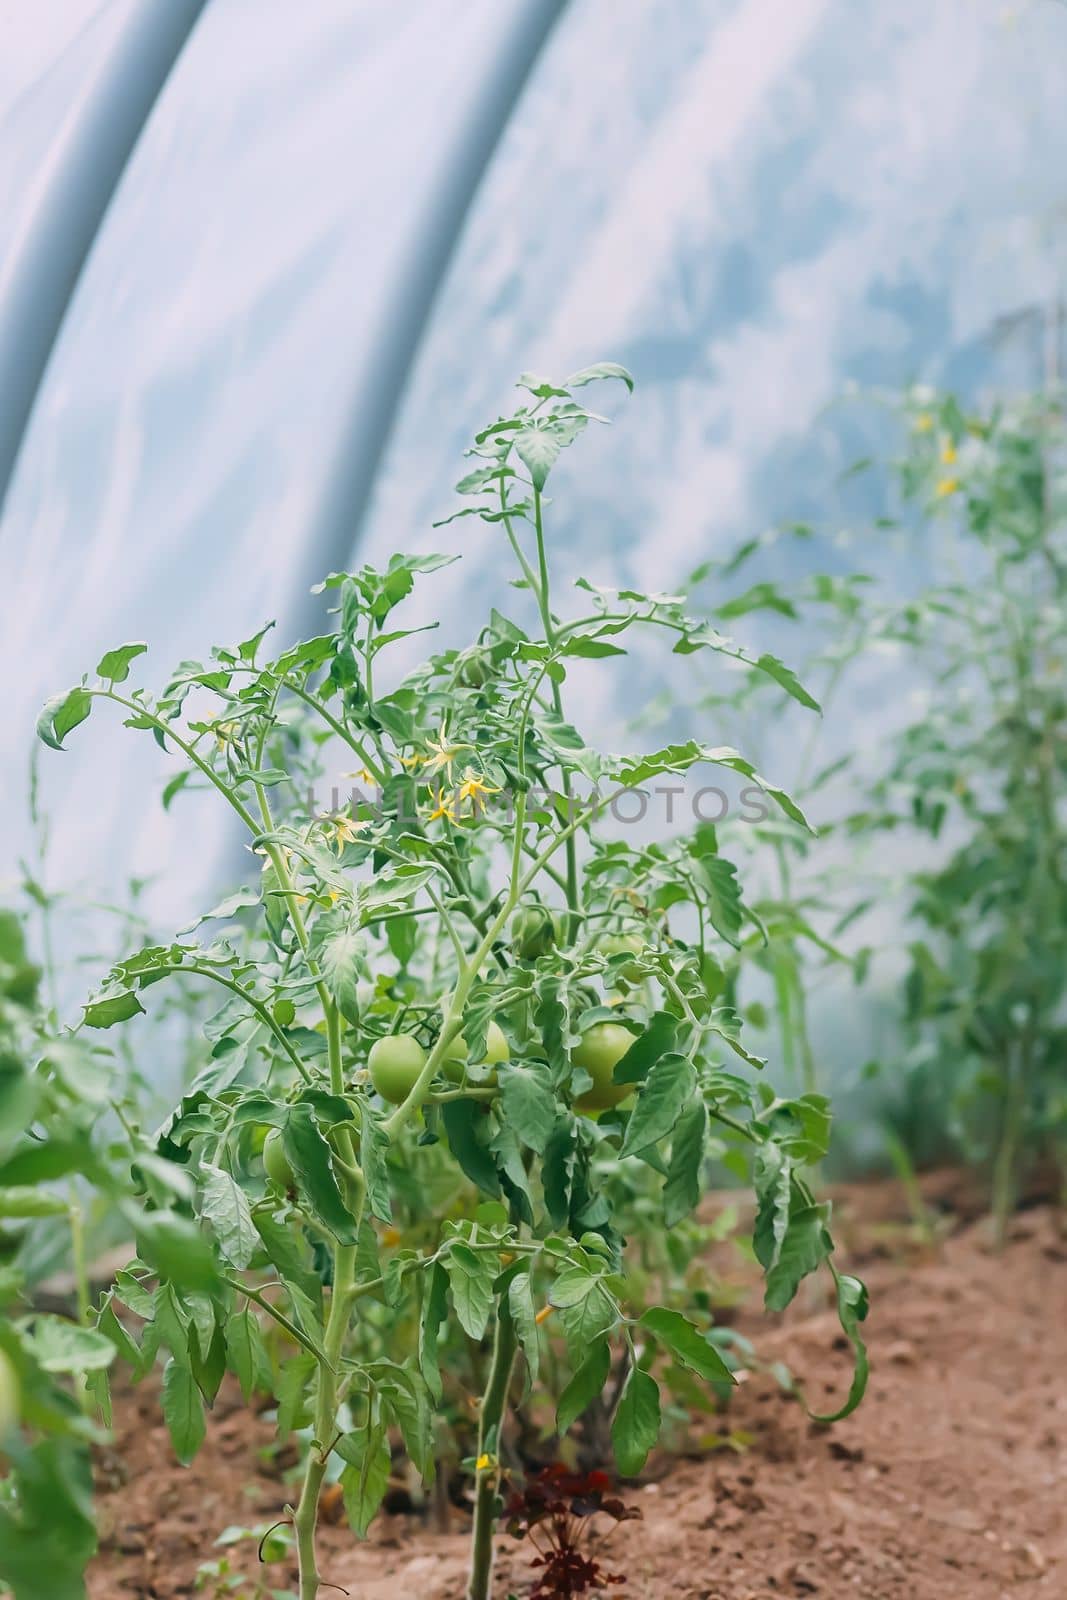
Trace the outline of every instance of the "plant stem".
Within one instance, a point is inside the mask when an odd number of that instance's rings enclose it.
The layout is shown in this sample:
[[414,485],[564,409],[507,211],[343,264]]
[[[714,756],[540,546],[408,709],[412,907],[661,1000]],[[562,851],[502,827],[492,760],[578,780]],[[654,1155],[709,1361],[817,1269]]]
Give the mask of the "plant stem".
[[76,1185],[71,1183],[68,1213],[71,1244],[73,1273],[75,1284],[78,1321],[84,1327],[90,1326],[91,1292],[85,1247],[83,1210]]
[[303,1483],[293,1522],[296,1537],[299,1569],[299,1600],[316,1600],[321,1579],[317,1569],[315,1542],[319,1497],[335,1436],[337,1399],[337,1368],[346,1335],[355,1268],[355,1247],[338,1245],[334,1254],[334,1278],[330,1309],[325,1332],[324,1349],[329,1365],[319,1363],[313,1438],[306,1463]]
[[1023,1056],[1026,1043],[1021,1049],[1011,1047],[1004,1076],[1004,1108],[992,1179],[992,1216],[994,1245],[998,1250],[1002,1248],[1006,1239],[1008,1221],[1015,1204],[1016,1180],[1016,1164],[1022,1117],[1022,1106],[1024,1094],[1024,1074],[1021,1061],[1016,1060],[1016,1055]]
[[493,1561],[493,1537],[497,1518],[498,1464],[500,1434],[517,1347],[516,1332],[506,1299],[499,1301],[489,1379],[482,1403],[479,1427],[478,1460],[487,1455],[491,1457],[490,1465],[478,1471],[472,1538],[471,1569],[467,1600],[489,1600]]
[[[534,488],[534,521],[538,555],[539,579],[537,595],[546,641],[551,648],[555,647],[557,635],[551,612],[548,564],[544,537],[542,497],[541,492]],[[576,839],[573,833],[566,840],[565,856],[567,901],[569,913],[569,939],[576,938],[579,890]],[[572,814],[574,803],[570,770],[562,767],[562,787],[568,806],[568,815]],[[551,686],[551,695],[554,712],[561,721],[563,716],[562,698],[558,684],[553,678]]]

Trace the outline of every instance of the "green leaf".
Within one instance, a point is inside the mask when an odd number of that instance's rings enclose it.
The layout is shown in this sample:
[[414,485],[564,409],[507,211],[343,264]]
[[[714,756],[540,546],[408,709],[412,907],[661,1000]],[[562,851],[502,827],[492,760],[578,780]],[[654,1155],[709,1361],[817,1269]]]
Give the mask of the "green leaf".
[[708,1121],[708,1113],[703,1101],[699,1100],[682,1114],[674,1128],[667,1176],[663,1189],[664,1220],[668,1228],[674,1227],[694,1210],[702,1193]]
[[43,1437],[37,1438],[31,1446],[16,1437],[6,1442],[5,1494],[0,1506],[0,1586],[10,1587],[19,1600],[85,1600],[84,1567],[96,1549],[96,1532],[93,1514],[92,1477],[87,1440],[82,1437]]
[[616,1084],[640,1083],[645,1079],[650,1068],[664,1055],[673,1050],[677,1031],[677,1019],[669,1013],[661,1011],[654,1013],[645,1029],[616,1064],[611,1081]]
[[408,1456],[425,1482],[431,1482],[434,1476],[433,1425],[426,1386],[420,1376],[401,1366],[386,1368],[379,1379],[379,1391],[382,1404],[400,1430]]
[[550,1079],[543,1068],[515,1064],[499,1068],[500,1097],[505,1120],[518,1136],[522,1143],[539,1155],[543,1154],[556,1120],[557,1109]]
[[154,1296],[154,1308],[153,1325],[161,1344],[167,1348],[178,1362],[184,1365],[189,1365],[189,1337],[190,1319],[173,1286],[169,1283],[163,1283],[157,1289]]
[[139,1367],[141,1352],[134,1339],[114,1310],[115,1291],[109,1291],[102,1301],[97,1320],[97,1329],[109,1339],[118,1355],[135,1368]]
[[144,1009],[135,993],[128,991],[123,993],[87,1004],[83,1009],[83,1015],[86,1025],[94,1028],[105,1029],[139,1014],[144,1014]]
[[810,833],[815,832],[799,807],[785,791],[762,777],[751,763],[733,747],[707,747],[702,753],[702,759],[712,764],[721,765],[736,771],[749,778],[765,793],[775,800],[787,815]]
[[424,1290],[419,1339],[419,1366],[428,1389],[435,1400],[440,1403],[442,1388],[437,1354],[439,1331],[447,1313],[447,1274],[440,1262],[435,1262]]
[[675,1310],[660,1307],[650,1309],[642,1315],[640,1322],[676,1360],[706,1381],[734,1383],[736,1380],[720,1354],[683,1314]]
[[557,1228],[565,1227],[569,1216],[571,1188],[575,1158],[575,1125],[570,1117],[558,1120],[548,1141],[541,1168],[541,1179],[545,1205],[551,1225]]
[[610,1350],[606,1340],[601,1340],[594,1344],[589,1354],[575,1372],[559,1397],[556,1414],[557,1431],[563,1436],[577,1418],[585,1411],[602,1392],[609,1376],[611,1363]]
[[362,1112],[362,1125],[360,1139],[360,1155],[366,1186],[367,1202],[372,1215],[382,1222],[390,1223],[392,1215],[386,1156],[390,1142],[377,1117],[365,1103]]
[[365,1537],[370,1524],[379,1508],[388,1485],[391,1463],[389,1447],[384,1427],[379,1424],[364,1435],[348,1434],[339,1442],[338,1449],[348,1462],[340,1477],[346,1513],[353,1532],[361,1539]]
[[296,1177],[298,1188],[316,1217],[342,1245],[355,1245],[358,1241],[358,1233],[355,1220],[346,1206],[332,1166],[330,1147],[315,1123],[310,1106],[297,1103],[291,1107],[282,1132],[283,1149]]
[[831,1120],[829,1099],[823,1095],[810,1093],[791,1100],[774,1100],[754,1121],[754,1127],[765,1129],[770,1138],[798,1164],[812,1164],[822,1159],[828,1151]]
[[528,470],[535,488],[539,491],[543,489],[550,471],[560,453],[562,443],[548,427],[525,427],[515,435],[514,445],[516,452]]
[[162,1390],[163,1412],[177,1458],[184,1465],[189,1465],[202,1444],[205,1434],[205,1420],[200,1392],[190,1369],[171,1358],[164,1368]]
[[84,687],[78,686],[52,698],[43,707],[37,719],[36,730],[38,736],[46,746],[56,750],[62,750],[64,736],[88,718],[92,708],[92,696]]
[[247,1308],[230,1316],[225,1329],[226,1350],[230,1366],[237,1377],[246,1404],[255,1389],[268,1389],[271,1377],[271,1366],[260,1324],[251,1310]]
[[[216,920],[230,921],[241,911],[260,904],[262,899],[261,891],[247,887],[242,887],[232,893],[211,909],[200,916],[193,922],[179,931],[182,936],[190,934],[207,921]],[[166,795],[163,804],[166,806]]]
[[540,1359],[539,1336],[530,1278],[527,1272],[522,1271],[513,1278],[508,1286],[508,1301],[509,1309],[524,1356],[527,1370],[526,1394],[537,1381]]
[[625,384],[631,394],[634,388],[634,379],[627,369],[618,363],[603,361],[584,367],[564,380],[563,388],[567,390],[582,386],[598,380],[617,379]]
[[62,1196],[31,1186],[0,1186],[0,1217],[13,1218],[34,1218],[66,1214],[69,1208]]
[[391,916],[385,923],[387,941],[391,952],[402,969],[406,969],[417,947],[418,939],[417,919],[413,915]]
[[859,1333],[859,1326],[867,1317],[869,1306],[867,1291],[863,1282],[854,1276],[837,1273],[831,1266],[836,1282],[838,1315],[841,1327],[853,1349],[855,1362],[852,1382],[844,1405],[835,1412],[823,1415],[811,1413],[813,1420],[820,1423],[831,1423],[844,1419],[856,1409],[865,1394],[869,1375],[869,1362],[865,1344]]
[[743,1042],[741,1036],[741,1020],[731,1006],[716,1007],[702,1020],[705,1030],[715,1034],[726,1042],[733,1051],[750,1065],[761,1070],[766,1064],[765,1058],[754,1055]]
[[794,603],[772,583],[764,581],[752,585],[748,590],[722,605],[715,608],[715,615],[722,620],[730,620],[755,610],[766,609],[773,610],[791,619],[796,619],[799,614]]
[[215,1260],[209,1242],[190,1219],[169,1211],[139,1212],[131,1206],[126,1213],[136,1229],[137,1254],[158,1272],[162,1279],[169,1280],[184,1288],[210,1291],[218,1284]]
[[222,1254],[237,1270],[244,1270],[250,1263],[259,1241],[248,1201],[243,1191],[230,1174],[215,1166],[205,1164],[201,1169],[201,1214],[213,1228]]
[[755,664],[757,669],[773,679],[795,700],[807,708],[818,712],[822,709],[819,703],[802,684],[792,669],[775,656],[765,653],[758,657]]
[[757,1153],[754,1165],[754,1185],[758,1202],[753,1238],[753,1246],[757,1259],[767,1273],[778,1263],[789,1222],[792,1193],[792,1165],[777,1144],[768,1141]]
[[98,676],[113,683],[122,683],[128,678],[130,663],[137,657],[147,652],[148,646],[144,643],[130,643],[106,652],[99,662],[96,669]]
[[660,1400],[658,1387],[654,1379],[640,1368],[633,1365],[630,1370],[612,1423],[612,1443],[620,1473],[625,1477],[636,1477],[643,1468],[649,1452],[657,1440],[660,1427]]
[[303,1238],[297,1236],[287,1223],[276,1219],[267,1211],[258,1208],[252,1214],[253,1221],[267,1257],[277,1270],[279,1276],[288,1283],[296,1283],[311,1296],[321,1287],[312,1266],[310,1255]]
[[38,1363],[45,1372],[71,1374],[106,1369],[114,1359],[116,1350],[112,1340],[94,1329],[86,1328],[59,1316],[39,1316],[35,1321],[33,1335],[33,1348]]
[[600,659],[612,656],[619,656],[628,653],[621,647],[594,637],[579,634],[570,636],[558,650],[559,655],[584,659]]
[[[194,1335],[190,1340],[190,1364],[196,1383],[208,1406],[213,1405],[226,1370],[226,1348],[223,1330],[212,1320],[210,1334],[203,1336],[199,1330],[194,1330]],[[201,1343],[202,1338],[206,1338],[206,1344]]]
[[479,1103],[469,1098],[445,1102],[441,1107],[442,1118],[449,1146],[462,1171],[479,1190],[493,1198],[499,1198],[501,1193],[500,1182],[496,1163],[488,1146],[491,1129],[490,1119],[485,1116]]
[[697,860],[697,870],[706,892],[705,908],[712,925],[722,938],[737,949],[740,945],[740,932],[742,925],[742,896],[735,865],[721,856],[703,855]]
[[829,1256],[833,1247],[828,1229],[829,1209],[827,1205],[810,1204],[797,1207],[791,1213],[787,1229],[781,1244],[777,1261],[767,1274],[765,1292],[765,1305],[770,1311],[781,1311],[793,1300],[801,1279],[816,1270]]
[[661,1057],[652,1067],[640,1091],[638,1099],[627,1125],[620,1153],[623,1157],[637,1153],[657,1142],[671,1132],[696,1087],[696,1076],[692,1064],[683,1056],[672,1053]]
[[457,1317],[464,1330],[472,1339],[480,1340],[485,1333],[493,1303],[493,1276],[487,1261],[465,1244],[457,1242],[452,1244],[445,1262]]
[[591,1343],[609,1331],[618,1321],[618,1307],[600,1277],[579,1266],[566,1269],[555,1281],[549,1292],[549,1302],[559,1310],[569,1350],[583,1355]]
[[366,937],[357,930],[342,929],[324,938],[317,953],[324,981],[331,996],[344,1018],[351,1024],[359,1023],[358,988],[359,979],[366,972]]
[[0,1159],[5,1160],[33,1119],[38,1102],[38,1085],[16,1053],[0,1051]]
[[311,1382],[317,1368],[316,1357],[308,1352],[301,1351],[293,1355],[287,1355],[281,1366],[274,1385],[278,1405],[277,1428],[279,1436],[283,1439],[296,1429],[308,1425],[311,1419]]

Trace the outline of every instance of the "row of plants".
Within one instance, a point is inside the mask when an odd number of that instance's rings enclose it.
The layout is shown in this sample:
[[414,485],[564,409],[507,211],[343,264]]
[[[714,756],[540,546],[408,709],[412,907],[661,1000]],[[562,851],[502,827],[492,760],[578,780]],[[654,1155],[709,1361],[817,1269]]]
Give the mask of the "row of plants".
[[[327,629],[273,654],[270,629],[176,669],[158,696],[130,684],[145,646],[121,645],[41,713],[39,736],[56,750],[90,715],[111,709],[177,760],[163,798],[205,788],[236,816],[249,847],[250,880],[170,943],[139,942],[115,964],[72,1029],[41,1005],[15,922],[7,964],[17,988],[5,1011],[0,1213],[15,1238],[43,1225],[69,1227],[79,1289],[76,1317],[35,1312],[17,1265],[0,1278],[10,1315],[1,1325],[0,1428],[10,1466],[0,1497],[0,1576],[21,1600],[78,1594],[93,1539],[88,1452],[109,1420],[109,1373],[155,1376],[176,1454],[191,1462],[205,1437],[205,1414],[229,1372],[250,1404],[271,1397],[278,1435],[303,1442],[302,1475],[276,1545],[296,1548],[301,1600],[327,1585],[315,1539],[324,1485],[337,1478],[354,1533],[367,1533],[400,1450],[427,1487],[460,1455],[473,1498],[469,1600],[486,1600],[502,1511],[514,1532],[569,1526],[574,1504],[624,1514],[591,1468],[637,1476],[667,1419],[722,1405],[753,1352],[717,1313],[699,1250],[719,1224],[700,1207],[712,1178],[753,1188],[752,1250],[771,1312],[786,1308],[807,1276],[825,1270],[855,1367],[831,1422],[855,1409],[867,1383],[864,1285],[839,1269],[816,1170],[828,1150],[830,1110],[806,1005],[818,965],[863,981],[878,966],[854,936],[868,909],[841,855],[875,830],[939,835],[935,869],[898,871],[914,898],[906,1071],[959,1103],[980,1092],[966,1147],[995,1170],[998,1214],[1007,1215],[1024,1161],[1056,1150],[1060,855],[1056,675],[1059,411],[1048,401],[978,419],[932,395],[915,402],[902,483],[932,529],[978,546],[993,576],[982,588],[958,581],[890,606],[852,577],[805,581],[791,597],[770,577],[726,597],[757,546],[723,569],[710,606],[579,581],[567,608],[554,589],[549,481],[562,453],[602,419],[582,403],[587,384],[633,387],[625,370],[605,362],[559,384],[524,377],[521,404],[475,436],[453,531],[481,518],[513,561],[518,621],[494,609],[471,642],[399,674],[390,662],[410,649],[402,602],[455,556],[405,557],[326,579]],[[876,769],[817,771],[817,739],[790,795],[734,746],[679,738],[639,755],[596,751],[568,715],[568,673],[608,673],[643,634],[692,669],[705,659],[728,667],[699,718],[729,726],[758,685],[815,728],[816,698],[778,657],[738,645],[720,627],[765,608],[789,616],[833,617],[808,665],[834,695],[869,641],[904,643],[920,682],[939,651],[954,664],[929,679],[954,735],[927,713]],[[150,1133],[125,1087],[151,1020],[172,984],[204,1015],[195,1071],[162,1126]],[[760,820],[745,827],[702,821],[633,842],[616,823],[618,796],[724,771]],[[94,1304],[85,1281],[82,1199],[93,1188],[122,1219],[136,1253]],[[542,1552],[544,1593],[583,1593],[600,1575],[552,1539]],[[61,1477],[68,1561],[42,1569],[39,1540],[57,1519]],[[342,771],[349,789],[327,813],[311,803]],[[824,818],[825,798],[843,789],[849,802]],[[983,749],[995,716],[1006,743]],[[758,1051],[770,1038],[783,1081]],[[473,1424],[462,1401],[481,1393]]]

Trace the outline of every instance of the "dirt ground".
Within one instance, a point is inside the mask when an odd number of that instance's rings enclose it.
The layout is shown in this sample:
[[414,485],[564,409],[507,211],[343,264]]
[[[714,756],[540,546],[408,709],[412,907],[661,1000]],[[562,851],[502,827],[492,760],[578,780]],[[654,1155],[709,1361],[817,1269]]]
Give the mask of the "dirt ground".
[[[861,1269],[872,1290],[870,1391],[858,1415],[831,1428],[816,1427],[768,1376],[745,1380],[722,1426],[751,1436],[741,1449],[696,1447],[683,1458],[653,1455],[643,1480],[621,1489],[643,1518],[614,1528],[604,1554],[627,1583],[610,1591],[637,1600],[768,1600],[811,1595],[820,1600],[1063,1600],[1067,1586],[1067,1232],[1063,1215],[1038,1207],[1020,1214],[1003,1256],[990,1254],[983,1223],[960,1225],[936,1246],[919,1247],[892,1221],[895,1206],[884,1189],[850,1192],[844,1203],[842,1261]],[[150,1394],[121,1396],[116,1411],[116,1456],[101,1461],[102,1549],[90,1572],[91,1600],[219,1594],[213,1581],[195,1588],[199,1564],[226,1554],[213,1543],[225,1525],[273,1522],[292,1493],[263,1452],[270,1425],[251,1419],[222,1391],[205,1445],[191,1470],[177,1466]],[[324,1529],[322,1571],[354,1600],[463,1600],[466,1545],[459,1510],[454,1535],[432,1534],[412,1514],[381,1515],[362,1545],[341,1525]],[[821,1410],[841,1395],[849,1370],[832,1314],[808,1300],[775,1324],[746,1322],[766,1360],[783,1360],[804,1380],[812,1405]],[[294,1587],[296,1573],[285,1563],[255,1569],[254,1553],[232,1553],[235,1567],[256,1574],[231,1592],[255,1600]],[[533,1585],[528,1547],[500,1537],[497,1594],[524,1597]]]

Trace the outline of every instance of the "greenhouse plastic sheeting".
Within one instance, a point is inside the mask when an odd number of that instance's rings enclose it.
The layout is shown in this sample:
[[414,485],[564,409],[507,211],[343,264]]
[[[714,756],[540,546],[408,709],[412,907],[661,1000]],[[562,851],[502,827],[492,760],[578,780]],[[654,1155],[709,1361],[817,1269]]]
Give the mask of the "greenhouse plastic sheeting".
[[[417,360],[359,543],[371,559],[460,539],[469,559],[424,593],[455,598],[441,637],[461,638],[469,605],[507,595],[491,532],[468,521],[434,534],[470,432],[506,401],[508,382],[525,367],[561,374],[594,357],[622,360],[636,371],[638,397],[609,402],[618,427],[584,439],[554,478],[553,530],[572,574],[668,587],[704,556],[784,515],[838,528],[852,508],[838,475],[864,447],[863,423],[834,403],[847,384],[897,384],[920,376],[975,387],[993,373],[1030,381],[1039,368],[1041,313],[1059,294],[1067,13],[1062,6],[975,4],[973,0],[668,0],[646,7],[574,0],[549,39],[478,194]],[[213,0],[153,116],[84,276],[41,395],[7,511],[0,564],[5,601],[5,838],[25,843],[23,774],[35,705],[124,639],[149,638],[154,674],[277,613],[288,624],[325,558],[314,537],[346,447],[376,410],[366,354],[457,113],[493,66],[513,8],[432,0],[401,7],[320,2],[298,13],[281,0]],[[165,819],[157,804],[160,761],[144,737],[89,726],[43,770],[60,871],[165,873],[181,838],[195,838],[200,862],[158,904],[181,915],[225,858],[226,821],[181,804]],[[54,73],[33,90],[42,127]]]

